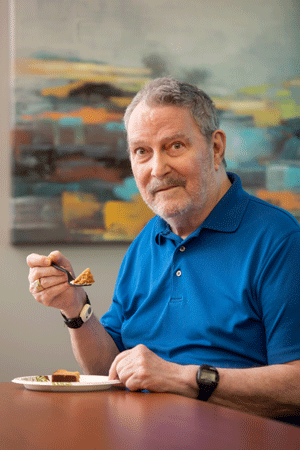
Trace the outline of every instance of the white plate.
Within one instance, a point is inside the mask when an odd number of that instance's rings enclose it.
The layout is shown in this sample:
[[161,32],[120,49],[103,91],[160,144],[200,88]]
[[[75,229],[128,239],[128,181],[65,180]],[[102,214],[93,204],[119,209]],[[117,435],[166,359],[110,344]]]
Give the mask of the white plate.
[[[34,376],[29,376],[16,378],[11,381],[18,384],[23,384],[26,389],[40,391],[50,391],[69,392],[92,391],[106,390],[113,386],[123,384],[117,380],[108,380],[107,376],[84,375],[80,375],[80,382],[57,382],[53,383],[50,381],[36,381],[36,375]],[[48,375],[48,376],[51,381],[51,375]]]

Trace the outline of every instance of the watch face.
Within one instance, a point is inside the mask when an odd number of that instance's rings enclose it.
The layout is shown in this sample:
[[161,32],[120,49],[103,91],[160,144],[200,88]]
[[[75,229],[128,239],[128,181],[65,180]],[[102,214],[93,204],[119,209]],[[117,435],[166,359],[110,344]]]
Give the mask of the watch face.
[[85,304],[80,314],[81,319],[85,322],[89,319],[92,313],[92,308],[90,304]]
[[201,373],[200,380],[211,382],[216,382],[217,380],[217,375],[214,371],[203,369],[202,369]]

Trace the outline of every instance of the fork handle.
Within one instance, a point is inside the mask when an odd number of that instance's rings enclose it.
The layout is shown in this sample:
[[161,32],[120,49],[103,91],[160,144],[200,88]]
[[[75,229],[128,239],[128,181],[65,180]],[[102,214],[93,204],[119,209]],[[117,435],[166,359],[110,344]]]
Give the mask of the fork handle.
[[73,281],[71,280],[75,280],[74,279],[70,272],[66,269],[65,269],[62,267],[52,262],[51,264],[52,266],[66,274],[67,274],[68,280],[68,282]]

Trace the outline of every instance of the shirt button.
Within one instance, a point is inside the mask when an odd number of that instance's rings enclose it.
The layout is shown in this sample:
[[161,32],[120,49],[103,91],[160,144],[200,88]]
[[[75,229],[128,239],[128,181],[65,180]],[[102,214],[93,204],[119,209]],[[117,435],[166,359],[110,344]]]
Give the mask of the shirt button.
[[179,250],[182,252],[184,252],[186,250],[185,246],[182,245]]
[[180,277],[182,273],[181,270],[177,270],[176,272],[176,276],[179,277]]

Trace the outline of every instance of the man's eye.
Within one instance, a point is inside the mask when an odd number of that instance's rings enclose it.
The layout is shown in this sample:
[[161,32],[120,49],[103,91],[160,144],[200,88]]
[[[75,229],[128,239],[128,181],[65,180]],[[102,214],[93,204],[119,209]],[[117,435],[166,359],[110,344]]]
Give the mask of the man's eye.
[[172,148],[175,150],[180,150],[183,146],[184,145],[180,142],[176,142],[172,144]]
[[182,143],[181,142],[177,142],[173,144],[173,148],[178,149],[180,149],[182,147]]
[[146,154],[146,150],[142,148],[137,148],[134,152],[136,155],[141,156],[145,155]]

